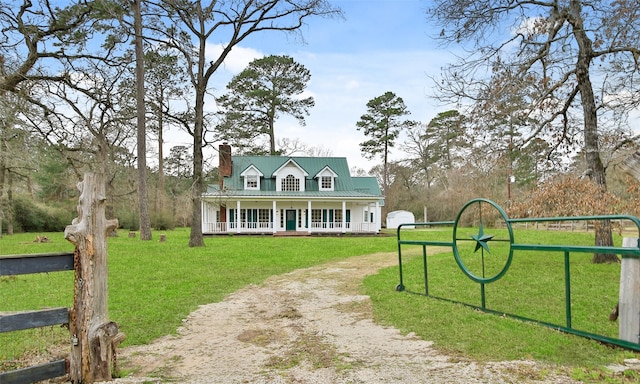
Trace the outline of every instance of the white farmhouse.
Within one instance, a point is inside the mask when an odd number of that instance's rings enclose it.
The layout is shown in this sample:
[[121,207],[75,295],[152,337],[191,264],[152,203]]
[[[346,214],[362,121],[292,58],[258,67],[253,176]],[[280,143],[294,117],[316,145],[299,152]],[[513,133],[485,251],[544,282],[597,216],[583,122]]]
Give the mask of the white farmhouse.
[[231,156],[231,147],[227,144],[221,144],[219,150],[220,185],[210,185],[203,197],[202,229],[204,234],[241,233],[268,233],[295,232],[299,234],[338,233],[378,233],[381,228],[381,208],[385,201],[375,177],[351,177],[346,157]]

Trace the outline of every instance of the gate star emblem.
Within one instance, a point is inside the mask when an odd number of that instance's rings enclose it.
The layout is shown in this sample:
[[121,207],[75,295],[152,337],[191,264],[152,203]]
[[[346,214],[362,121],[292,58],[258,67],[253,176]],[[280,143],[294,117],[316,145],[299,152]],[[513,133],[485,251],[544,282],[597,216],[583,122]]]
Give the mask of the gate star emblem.
[[475,248],[474,253],[478,251],[481,247],[489,253],[490,253],[490,251],[487,243],[495,236],[491,235],[485,235],[484,232],[482,223],[480,223],[478,235],[471,235],[472,239],[476,241],[476,245]]

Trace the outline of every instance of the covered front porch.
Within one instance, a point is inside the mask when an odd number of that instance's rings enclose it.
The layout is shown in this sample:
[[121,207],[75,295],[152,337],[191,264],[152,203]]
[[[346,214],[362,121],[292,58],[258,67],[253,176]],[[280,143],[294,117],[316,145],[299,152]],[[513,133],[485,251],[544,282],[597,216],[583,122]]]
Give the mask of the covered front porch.
[[334,233],[378,233],[381,227],[381,209],[379,201],[363,200],[318,201],[308,200],[304,201],[296,200],[231,200],[221,203],[205,200],[203,202],[203,234],[276,234],[280,232],[301,232],[307,234]]

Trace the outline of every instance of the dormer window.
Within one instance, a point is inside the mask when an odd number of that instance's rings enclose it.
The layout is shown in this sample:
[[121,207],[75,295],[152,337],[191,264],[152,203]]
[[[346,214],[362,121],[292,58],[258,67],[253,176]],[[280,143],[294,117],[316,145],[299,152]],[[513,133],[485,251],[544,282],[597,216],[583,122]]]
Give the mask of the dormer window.
[[320,189],[323,190],[332,190],[333,188],[333,178],[330,176],[322,176],[320,179]]
[[300,191],[300,180],[293,175],[291,173],[281,180],[281,190],[284,191]]
[[260,177],[264,175],[255,167],[252,165],[240,174],[244,179],[244,190],[260,190]]
[[246,189],[257,189],[258,187],[258,176],[256,175],[247,175],[246,178]]
[[271,175],[275,180],[276,191],[289,192],[305,192],[308,174],[297,162],[290,158],[289,158],[278,168]]
[[317,179],[319,191],[335,191],[335,181],[338,175],[329,167],[327,166],[321,170],[315,177]]

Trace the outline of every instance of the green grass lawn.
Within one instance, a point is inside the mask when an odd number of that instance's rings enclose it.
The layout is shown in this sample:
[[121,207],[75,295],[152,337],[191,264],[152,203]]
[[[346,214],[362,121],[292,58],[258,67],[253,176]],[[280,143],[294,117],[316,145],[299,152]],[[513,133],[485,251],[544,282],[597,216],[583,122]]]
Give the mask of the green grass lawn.
[[[396,248],[394,237],[359,237],[355,236],[302,238],[298,237],[276,238],[269,236],[226,236],[205,238],[205,247],[188,248],[188,228],[166,232],[167,242],[158,242],[159,232],[155,233],[156,240],[142,242],[136,238],[128,238],[125,230],[117,237],[109,238],[108,250],[109,278],[109,319],[119,323],[127,337],[123,345],[145,344],[163,335],[174,333],[186,316],[200,305],[220,301],[227,295],[249,284],[259,284],[270,276],[351,256],[381,252],[393,252]],[[71,306],[73,297],[73,271],[43,274],[0,277],[0,311],[32,310],[48,307]],[[56,327],[0,334],[0,361],[14,358],[24,353],[46,349],[50,344],[68,339],[68,331]],[[18,234],[0,239],[0,254],[13,254],[73,251],[73,246],[65,240],[62,233],[49,233],[50,243],[32,243],[36,234]]]
[[[439,349],[449,354],[479,361],[491,361],[529,359],[572,367],[576,378],[587,381],[620,380],[640,381],[640,375],[631,372],[629,379],[612,377],[604,372],[602,367],[640,354],[603,345],[598,342],[560,332],[532,323],[485,313],[460,304],[425,297],[424,265],[421,246],[403,245],[403,267],[403,282],[408,292],[393,292],[391,285],[400,281],[398,267],[384,269],[377,274],[366,278],[364,282],[365,293],[372,297],[375,321],[396,327],[403,332],[413,332],[425,339],[433,341]],[[485,285],[486,308],[566,326],[564,271],[564,256],[563,252],[549,253],[516,251],[508,271],[501,279]],[[573,328],[614,338],[618,338],[618,322],[609,321],[608,316],[618,300],[620,264],[591,264],[592,254],[572,253],[570,258]],[[477,306],[481,306],[481,287],[462,273],[450,249],[427,247],[428,287],[430,295]],[[593,234],[549,231],[518,231],[513,242],[523,244],[560,244],[593,245]],[[407,232],[403,238],[408,240],[451,241],[451,228]],[[495,275],[504,266],[505,258],[499,253],[500,245],[492,244],[492,254],[485,254],[486,276]],[[482,271],[477,262],[463,257],[465,264],[474,275],[481,275]],[[617,236],[614,241],[618,246],[623,240]]]
[[[259,284],[269,276],[352,256],[397,251],[395,236],[283,238],[268,236],[224,236],[205,239],[206,247],[188,248],[188,229],[167,231],[167,242],[161,243],[156,239],[146,242],[127,237],[126,231],[109,240],[109,319],[119,323],[127,337],[124,345],[145,344],[163,335],[175,333],[184,318],[200,305],[220,301],[228,294],[250,284]],[[427,340],[433,340],[438,349],[457,357],[485,361],[512,359],[532,359],[572,367],[576,378],[586,380],[615,380],[603,373],[602,366],[639,354],[605,346],[593,341],[561,333],[542,326],[482,313],[463,306],[395,290],[398,279],[398,266],[385,269],[365,279],[363,289],[372,299],[376,321],[394,326],[405,332],[414,332]],[[508,272],[503,278],[487,286],[487,303],[489,307],[546,321],[563,322],[564,294],[562,256],[533,254],[517,254]],[[618,324],[607,321],[608,313],[618,300],[619,264],[592,265],[588,254],[572,257],[572,287],[574,294],[573,327],[616,337]],[[73,272],[57,272],[46,274],[0,277],[0,312],[72,305]],[[430,294],[479,304],[479,286],[463,275],[450,252],[440,248],[429,254]],[[47,349],[53,343],[64,343],[68,338],[67,330],[57,327],[0,334],[0,368],[12,368],[5,361]],[[4,236],[0,241],[0,254],[10,254],[72,251],[72,245],[64,240],[62,234],[47,234],[52,243],[32,243],[35,233]],[[525,231],[515,242],[593,244],[592,234],[543,231]],[[423,291],[422,262],[419,248],[403,247],[406,287],[411,290]],[[450,229],[413,230],[408,234],[411,238],[450,241]],[[496,258],[497,269],[503,260]],[[477,268],[469,261],[469,269]]]

